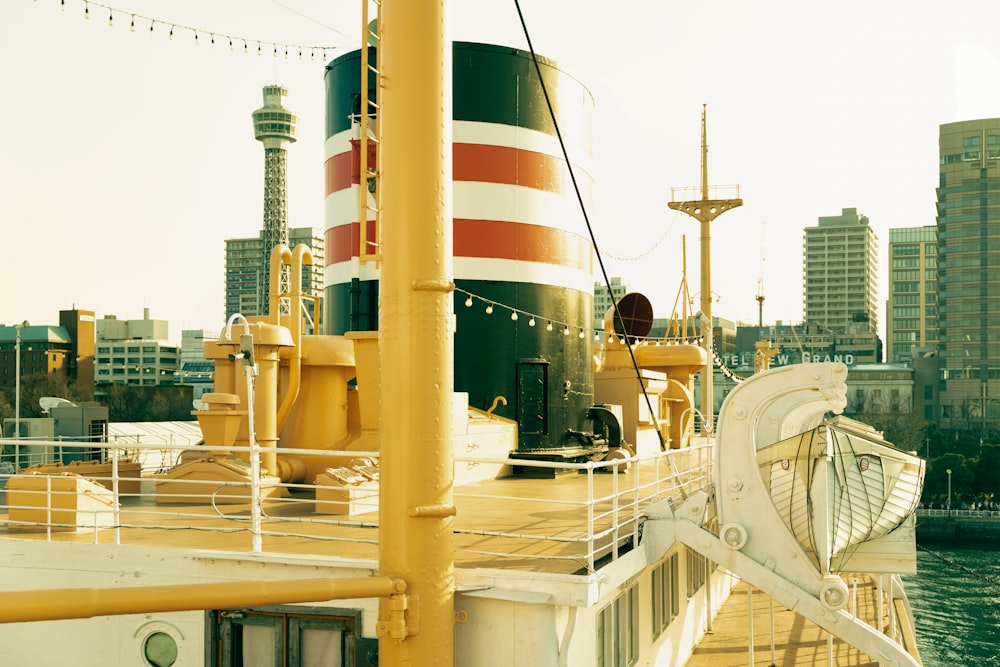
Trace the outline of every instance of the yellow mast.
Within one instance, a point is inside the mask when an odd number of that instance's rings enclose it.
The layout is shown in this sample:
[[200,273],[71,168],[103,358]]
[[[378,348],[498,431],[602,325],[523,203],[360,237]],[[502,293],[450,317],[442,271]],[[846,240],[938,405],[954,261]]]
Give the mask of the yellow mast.
[[710,223],[722,213],[742,205],[742,200],[738,197],[739,189],[736,185],[737,198],[723,199],[711,199],[708,181],[708,171],[707,160],[708,154],[705,105],[703,104],[702,123],[701,167],[701,184],[700,199],[683,201],[674,200],[668,203],[669,208],[686,213],[700,222],[700,255],[701,263],[700,286],[700,308],[704,318],[700,324],[702,332],[703,345],[708,355],[709,362],[703,374],[701,390],[701,409],[703,430],[708,433],[712,433],[714,417],[713,374],[714,370],[712,297],[711,282],[711,254]]
[[454,665],[453,458],[451,450],[454,348],[451,195],[451,46],[445,37],[445,0],[383,0],[380,31],[381,105],[379,113],[381,209],[380,325],[381,375],[380,575],[406,581],[406,594],[381,598],[378,625],[380,664],[391,665]]

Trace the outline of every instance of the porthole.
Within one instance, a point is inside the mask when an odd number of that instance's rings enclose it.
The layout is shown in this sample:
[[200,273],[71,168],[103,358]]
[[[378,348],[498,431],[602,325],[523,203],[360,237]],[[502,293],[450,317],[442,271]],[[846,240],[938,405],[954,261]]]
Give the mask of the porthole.
[[142,656],[151,667],[172,667],[178,659],[178,649],[176,641],[169,633],[158,631],[148,634],[142,644]]

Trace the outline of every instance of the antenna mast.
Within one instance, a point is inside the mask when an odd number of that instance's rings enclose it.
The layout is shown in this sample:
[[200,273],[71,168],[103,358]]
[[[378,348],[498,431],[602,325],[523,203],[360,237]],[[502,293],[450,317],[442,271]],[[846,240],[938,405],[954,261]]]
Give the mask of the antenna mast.
[[[701,176],[700,199],[678,200],[675,195],[691,188],[671,188],[671,200],[668,204],[669,208],[686,213],[700,222],[700,254],[701,264],[700,287],[700,308],[704,318],[700,324],[703,342],[709,359],[714,359],[711,279],[710,224],[716,217],[729,210],[742,205],[743,201],[739,197],[739,186],[719,186],[735,190],[735,198],[710,198],[710,189],[708,183],[708,155],[706,109],[703,104],[702,121]],[[703,373],[701,397],[702,428],[705,433],[713,432],[714,411],[713,378],[714,366],[711,361]]]
[[766,220],[761,222],[761,235],[760,258],[760,262],[757,286],[756,300],[758,304],[759,316],[758,327],[763,328],[763,306],[765,299],[763,284],[764,278],[765,244]]

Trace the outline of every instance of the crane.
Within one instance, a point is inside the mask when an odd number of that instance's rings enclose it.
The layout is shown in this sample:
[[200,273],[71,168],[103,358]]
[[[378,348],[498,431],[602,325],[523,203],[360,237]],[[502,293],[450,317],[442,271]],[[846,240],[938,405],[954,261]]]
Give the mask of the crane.
[[758,327],[763,328],[763,305],[765,298],[763,285],[765,254],[765,242],[766,220],[761,222],[761,234],[760,261],[757,285],[756,300],[758,304],[759,318]]

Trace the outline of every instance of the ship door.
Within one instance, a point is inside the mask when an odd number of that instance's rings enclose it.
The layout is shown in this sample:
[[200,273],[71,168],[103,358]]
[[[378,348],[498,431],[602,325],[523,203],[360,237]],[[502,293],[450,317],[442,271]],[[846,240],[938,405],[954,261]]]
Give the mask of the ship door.
[[209,612],[211,665],[219,667],[353,667],[377,664],[377,641],[359,637],[360,613],[356,610],[335,610],[326,608],[282,606],[254,609],[224,610]]
[[549,362],[543,360],[530,360],[517,363],[517,401],[516,412],[519,429],[519,437],[526,446],[536,445],[548,432],[548,412],[547,407]]

